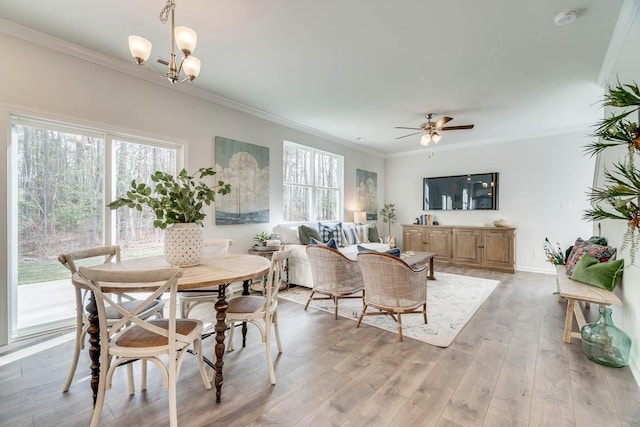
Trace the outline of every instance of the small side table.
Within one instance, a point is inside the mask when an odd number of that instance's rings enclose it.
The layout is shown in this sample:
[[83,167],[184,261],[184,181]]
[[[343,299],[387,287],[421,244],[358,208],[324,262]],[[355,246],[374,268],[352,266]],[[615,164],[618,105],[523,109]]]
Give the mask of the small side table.
[[[276,249],[272,250],[257,250],[252,247],[248,249],[248,254],[261,256],[266,258],[271,259],[274,252],[278,252]],[[252,291],[264,293],[264,279],[260,280],[255,280],[250,283],[250,288]],[[281,284],[279,290],[284,290],[288,288],[288,265],[287,260],[284,260],[284,268],[283,275],[284,279]]]

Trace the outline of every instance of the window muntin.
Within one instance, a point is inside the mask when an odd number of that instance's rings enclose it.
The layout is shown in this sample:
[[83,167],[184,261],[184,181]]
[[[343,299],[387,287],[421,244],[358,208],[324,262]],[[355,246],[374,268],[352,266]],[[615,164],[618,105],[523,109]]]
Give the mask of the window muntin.
[[335,154],[284,141],[283,176],[283,221],[288,222],[319,221],[335,221],[341,218],[343,186],[343,157]]

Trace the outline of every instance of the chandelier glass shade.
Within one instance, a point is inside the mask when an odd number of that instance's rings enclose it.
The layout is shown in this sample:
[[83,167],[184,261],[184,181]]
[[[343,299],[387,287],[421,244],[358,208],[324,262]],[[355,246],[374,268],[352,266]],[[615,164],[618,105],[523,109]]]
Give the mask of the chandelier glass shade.
[[[171,17],[171,49],[169,61],[158,60],[158,62],[167,65],[167,72],[164,74],[158,72],[146,63],[150,56],[152,48],[152,44],[146,39],[136,35],[132,35],[128,37],[130,51],[137,64],[150,69],[160,76],[167,78],[171,83],[192,81],[199,75],[201,67],[201,61],[192,55],[197,43],[197,33],[191,28],[184,26],[175,27],[175,0],[168,0],[160,15],[160,21],[164,24]],[[182,58],[179,64],[176,63],[175,46],[182,52]],[[186,76],[182,78],[179,76],[182,72]]]

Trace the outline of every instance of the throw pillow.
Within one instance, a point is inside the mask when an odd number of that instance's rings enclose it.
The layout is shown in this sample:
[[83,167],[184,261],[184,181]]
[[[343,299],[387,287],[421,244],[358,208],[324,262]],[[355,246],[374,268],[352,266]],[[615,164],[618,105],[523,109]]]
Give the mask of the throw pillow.
[[309,244],[312,245],[316,245],[325,246],[329,247],[333,249],[338,249],[335,241],[333,238],[329,239],[329,240],[326,244],[312,237],[309,240]]
[[342,223],[338,223],[332,226],[318,223],[320,237],[325,244],[332,238],[335,240],[336,245],[340,247],[344,246],[343,241],[343,236]]
[[571,276],[578,262],[583,256],[585,254],[590,254],[601,262],[605,262],[615,257],[616,253],[616,248],[611,247],[588,242],[580,238],[578,238],[575,243],[565,265],[567,274]]
[[306,245],[310,244],[310,238],[314,238],[317,242],[322,240],[316,228],[303,224],[298,227],[298,233],[301,244]]
[[576,265],[572,275],[571,279],[611,291],[615,288],[622,274],[624,261],[623,259],[606,262],[601,262],[594,257],[588,254],[584,254],[580,260]]
[[394,256],[399,257],[401,256],[401,252],[399,248],[395,248],[382,252],[384,251],[378,251],[371,249],[369,249],[360,245],[357,246],[358,252],[364,252],[362,253],[369,252],[376,252],[389,254]]
[[350,245],[357,244],[361,243],[355,227],[356,226],[343,226],[343,231],[346,243]]
[[367,224],[356,224],[355,227],[358,237],[360,243],[369,243],[369,225]]
[[378,232],[377,225],[376,223],[370,223],[372,224],[368,224],[369,231],[369,235],[368,235],[370,243],[371,242],[380,242],[380,237]]

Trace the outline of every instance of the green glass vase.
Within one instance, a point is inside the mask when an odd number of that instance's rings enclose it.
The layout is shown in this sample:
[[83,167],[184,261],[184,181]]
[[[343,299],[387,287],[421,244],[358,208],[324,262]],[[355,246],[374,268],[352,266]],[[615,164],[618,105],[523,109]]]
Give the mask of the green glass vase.
[[582,327],[581,331],[583,351],[588,358],[593,361],[600,364],[611,367],[622,367],[627,366],[631,347],[631,339],[625,332],[615,326],[611,316],[612,312],[609,307],[601,306],[599,310],[599,319],[595,322],[586,324]]

